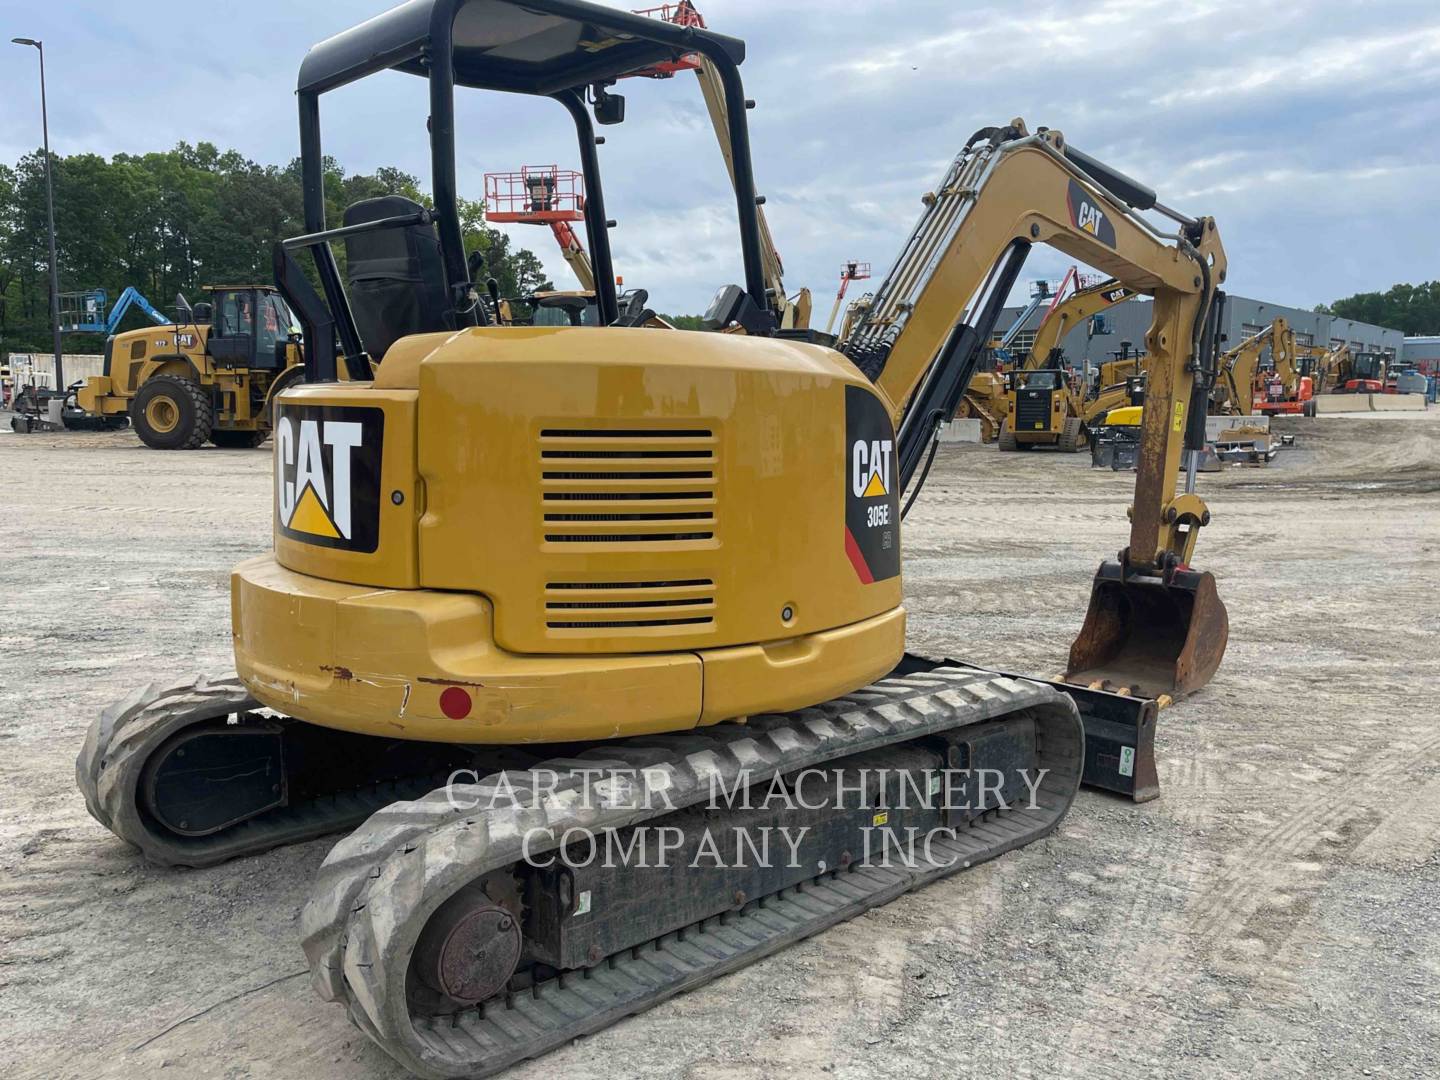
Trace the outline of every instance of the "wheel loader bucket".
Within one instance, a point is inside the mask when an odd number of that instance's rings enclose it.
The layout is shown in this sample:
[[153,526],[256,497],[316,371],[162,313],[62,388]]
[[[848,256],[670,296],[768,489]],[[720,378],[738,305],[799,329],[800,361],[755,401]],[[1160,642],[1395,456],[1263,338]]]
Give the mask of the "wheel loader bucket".
[[1228,612],[1219,597],[1212,573],[1178,569],[1168,582],[1157,576],[1127,573],[1121,563],[1105,561],[1097,572],[1084,625],[1071,647],[1066,680],[1074,684],[1131,693],[1146,698],[1182,698],[1206,685],[1220,665],[1228,639]]

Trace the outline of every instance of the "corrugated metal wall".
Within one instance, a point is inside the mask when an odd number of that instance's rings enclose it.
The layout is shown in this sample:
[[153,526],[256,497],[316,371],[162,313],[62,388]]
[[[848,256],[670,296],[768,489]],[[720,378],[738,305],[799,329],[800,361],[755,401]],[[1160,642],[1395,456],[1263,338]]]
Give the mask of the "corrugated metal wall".
[[[1248,298],[1231,295],[1228,299],[1226,321],[1227,347],[1232,347],[1248,336],[1261,330],[1277,316],[1283,316],[1291,323],[1300,342],[1328,347],[1332,342],[1342,340],[1351,344],[1353,350],[1384,352],[1398,356],[1404,346],[1404,334],[1400,331]],[[1138,299],[1123,303],[1102,315],[1107,333],[1090,336],[1088,325],[1081,325],[1066,335],[1062,345],[1069,363],[1078,364],[1082,359],[1092,365],[1111,359],[1125,341],[1131,342],[1131,352],[1141,350],[1150,319],[1149,300]],[[1026,331],[1017,340],[1017,352],[1027,350],[1044,312],[1044,307],[1027,321]],[[996,330],[1003,333],[1024,309],[1014,307],[1005,309],[998,322]]]

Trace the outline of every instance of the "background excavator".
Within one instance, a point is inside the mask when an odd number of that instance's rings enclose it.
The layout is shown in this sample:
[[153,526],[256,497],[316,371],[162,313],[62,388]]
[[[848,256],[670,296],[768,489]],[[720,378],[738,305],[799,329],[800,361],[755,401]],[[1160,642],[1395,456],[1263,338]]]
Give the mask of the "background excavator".
[[1084,449],[1087,444],[1085,381],[1083,375],[1077,379],[1064,369],[1061,343],[1067,334],[1084,321],[1137,295],[1137,291],[1113,279],[1076,291],[1068,299],[1052,308],[1040,325],[1026,360],[1007,378],[1005,414],[998,437],[998,448],[1006,452],[1045,444],[1069,453]]
[[1328,348],[1316,345],[1304,346],[1297,345],[1298,363],[1301,373],[1311,377],[1315,394],[1333,393],[1337,385],[1343,385],[1351,366],[1351,351],[1347,342],[1337,342],[1331,344]]
[[1276,317],[1269,325],[1222,355],[1218,383],[1212,397],[1212,412],[1230,415],[1314,414],[1315,378],[1303,369],[1294,330],[1284,317]]
[[[1211,515],[1194,487],[1226,260],[1214,221],[1169,210],[1146,187],[1071,147],[1060,132],[1012,122],[976,131],[949,166],[892,266],[838,348],[776,318],[761,237],[737,38],[574,0],[414,0],[313,47],[297,80],[307,233],[276,246],[276,281],[304,325],[304,383],[282,393],[276,418],[274,550],[233,571],[233,632],[238,677],[143,689],[96,720],[76,764],[80,786],[95,817],[157,861],[196,866],[351,827],[324,862],[301,919],[313,985],[403,1066],[422,1076],[485,1076],[605,1026],[917,887],[1046,835],[1063,816],[1082,777],[1141,789],[1155,780],[1143,733],[1116,745],[1116,709],[1152,730],[1156,703],[1203,687],[1223,658],[1228,624],[1211,575],[1192,569],[1196,537]],[[1127,548],[1100,567],[1063,686],[905,654],[900,518],[912,503],[1032,245],[1048,244],[1153,297],[1147,404]],[[708,317],[722,334],[626,326],[617,307],[593,122],[618,123],[624,108],[610,89],[624,74],[702,54],[723,86],[744,281],[720,288]],[[465,260],[455,178],[456,87],[548,96],[573,122],[586,179],[586,227],[596,274],[597,327],[521,328],[494,325]],[[433,209],[386,198],[386,216],[326,225],[318,103],[324,94],[390,67],[428,80]],[[795,857],[693,863],[707,837],[806,827]],[[587,844],[633,844],[662,827],[682,855],[638,866],[580,857]],[[882,866],[863,854],[870,829],[907,841],[905,860]],[[757,800],[714,804],[715,785]],[[349,248],[347,291],[331,243]],[[929,784],[954,775],[961,798]]]
[[1346,355],[1340,359],[1331,393],[1380,393],[1385,391],[1388,359],[1384,354],[1369,352],[1351,352],[1347,350]]
[[971,378],[956,414],[958,418],[977,419],[981,426],[981,442],[995,442],[1006,414],[1008,380],[1007,373],[1014,365],[1010,350],[1032,316],[1047,300],[1051,301],[1050,310],[1060,301],[1068,285],[1077,282],[1077,268],[1072,266],[1059,287],[1052,290],[1049,282],[1042,279],[1031,283],[1029,301],[1004,333],[997,335],[982,356],[981,362]]
[[1098,377],[1086,393],[1082,406],[1081,416],[1086,431],[1092,442],[1096,430],[1105,424],[1110,413],[1117,408],[1133,406],[1143,403],[1145,354],[1132,351],[1132,342],[1124,341],[1111,360],[1102,362],[1098,369]]

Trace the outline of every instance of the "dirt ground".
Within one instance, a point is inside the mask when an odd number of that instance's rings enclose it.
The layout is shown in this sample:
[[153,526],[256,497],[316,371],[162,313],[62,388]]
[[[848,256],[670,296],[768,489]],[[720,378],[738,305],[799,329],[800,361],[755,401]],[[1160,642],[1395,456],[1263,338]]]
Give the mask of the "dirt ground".
[[[1216,572],[1233,624],[1226,662],[1208,690],[1161,715],[1158,741],[1163,798],[1140,807],[1087,789],[1053,837],[920,892],[509,1074],[515,1077],[756,1078],[774,1076],[1437,1076],[1440,1063],[1440,409],[1416,418],[1287,420],[1297,443],[1268,469],[1238,468],[1202,480],[1215,515],[1196,562]],[[0,1074],[13,1078],[132,1076],[390,1078],[400,1071],[307,986],[296,927],[309,880],[330,846],[323,840],[199,872],[153,869],[88,817],[74,784],[73,759],[92,715],[145,680],[229,670],[228,567],[270,544],[268,452],[151,453],[129,434],[0,437]],[[1095,564],[1124,544],[1129,475],[1090,471],[1083,457],[948,446],[905,530],[907,589],[914,645],[1013,670],[1057,673],[1080,620]]]

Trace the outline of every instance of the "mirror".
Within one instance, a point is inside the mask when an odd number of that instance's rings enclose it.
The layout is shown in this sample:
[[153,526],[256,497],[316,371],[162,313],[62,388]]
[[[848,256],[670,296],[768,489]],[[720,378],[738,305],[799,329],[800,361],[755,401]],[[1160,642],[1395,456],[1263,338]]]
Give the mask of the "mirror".
[[625,99],[623,95],[607,93],[603,84],[594,84],[594,113],[598,124],[605,125],[612,125],[622,123],[625,118]]

